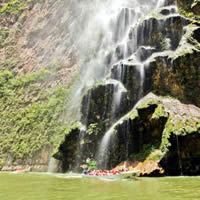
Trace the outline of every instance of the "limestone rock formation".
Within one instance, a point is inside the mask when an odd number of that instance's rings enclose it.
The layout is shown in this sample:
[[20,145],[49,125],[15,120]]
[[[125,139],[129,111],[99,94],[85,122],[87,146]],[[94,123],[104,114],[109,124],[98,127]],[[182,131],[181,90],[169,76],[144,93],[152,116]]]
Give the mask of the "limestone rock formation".
[[[199,159],[198,158],[199,151],[198,147],[200,128],[200,109],[192,105],[184,104],[177,100],[165,97],[158,97],[152,94],[149,94],[142,99],[130,113],[116,124],[114,133],[118,142],[115,149],[110,154],[112,158],[110,159],[119,159],[114,153],[120,151],[122,156],[124,152],[127,152],[128,157],[120,158],[122,160],[116,160],[119,162],[127,159],[130,163],[129,168],[136,171],[142,168],[141,175],[148,175],[155,174],[154,169],[157,171],[158,168],[162,169],[160,175],[166,174],[167,175],[179,175],[182,173],[186,175],[198,174]],[[148,173],[144,172],[143,166],[148,171],[148,162],[157,163],[157,165],[153,164],[154,168],[151,166]],[[122,143],[121,137],[129,137],[128,144]],[[188,140],[187,149],[185,146]]]
[[[82,149],[83,155],[78,158],[83,161],[87,158],[91,157],[99,161],[99,167],[107,168],[120,167],[128,163],[128,169],[133,170],[140,171],[140,176],[178,175],[195,175],[200,174],[199,165],[199,144],[200,122],[200,104],[199,100],[200,88],[200,70],[199,66],[200,40],[200,33],[199,29],[200,25],[196,17],[179,14],[175,5],[175,1],[166,1],[165,6],[149,16],[139,21],[136,25],[132,27],[128,33],[128,39],[125,43],[117,45],[113,53],[116,58],[117,63],[108,68],[108,74],[103,82],[89,89],[83,97],[81,112],[82,116],[81,121],[85,127],[84,134],[80,129],[78,134],[83,136]],[[179,9],[183,9],[185,12],[197,12],[198,2],[178,1]],[[102,164],[102,158],[101,153],[103,153],[104,159],[104,164]],[[116,95],[120,103],[116,103]],[[123,54],[126,46],[126,56]],[[147,94],[153,90],[154,94]],[[188,148],[186,148],[186,141],[188,141]],[[75,165],[75,156],[73,164]],[[69,170],[69,162],[67,165]]]
[[[0,2],[0,110],[1,114],[0,127],[0,168],[4,166],[4,170],[9,169],[15,169],[19,166],[38,171],[47,171],[49,160],[57,139],[53,136],[63,138],[69,125],[61,119],[69,98],[69,88],[73,81],[74,77],[79,70],[78,66],[75,60],[75,55],[69,47],[63,48],[61,33],[62,31],[63,37],[67,37],[68,30],[68,26],[62,26],[67,21],[56,20],[56,17],[61,17],[63,10],[62,5],[54,1],[49,0],[45,1],[29,1],[21,0],[17,1],[9,0],[4,0]],[[53,20],[65,29],[57,29]],[[67,11],[66,15],[70,14]]]
[[[89,27],[85,32],[91,32],[96,40],[100,40],[102,44],[87,49],[75,31],[83,32],[82,20],[87,19],[87,15],[80,20],[76,15],[79,11],[74,8],[74,2],[49,0],[41,2],[10,1],[6,0],[1,3],[0,12],[0,22],[2,26],[0,30],[0,108],[2,118],[0,122],[0,165],[5,170],[14,170],[19,166],[36,170],[45,170],[52,152],[55,159],[59,160],[60,164],[59,169],[63,172],[74,169],[79,170],[80,165],[88,158],[96,159],[98,167],[102,168],[127,167],[131,170],[139,171],[141,176],[180,175],[200,175],[200,55],[200,7],[199,0],[166,0],[163,5],[148,15],[144,12],[139,13],[137,22],[131,22],[138,13],[132,8],[121,8],[116,18],[107,24],[106,28],[113,27],[113,36],[108,34],[112,44],[106,51],[93,52],[94,49],[105,48],[107,40],[103,40],[102,32],[96,35],[95,30],[100,24]],[[79,122],[72,122],[66,118],[65,112],[71,89],[70,85],[78,69],[78,64],[87,65],[82,71],[92,66],[91,77],[99,65],[103,68],[97,72],[97,83],[86,87],[82,79],[79,84],[84,84],[80,88],[75,106],[80,106],[80,113]],[[78,49],[89,56],[79,58],[81,63],[77,63],[78,55]],[[104,58],[99,63],[99,54]],[[74,37],[68,35],[71,30]],[[92,62],[92,58],[96,59],[96,62]],[[71,23],[77,20],[77,24]]]

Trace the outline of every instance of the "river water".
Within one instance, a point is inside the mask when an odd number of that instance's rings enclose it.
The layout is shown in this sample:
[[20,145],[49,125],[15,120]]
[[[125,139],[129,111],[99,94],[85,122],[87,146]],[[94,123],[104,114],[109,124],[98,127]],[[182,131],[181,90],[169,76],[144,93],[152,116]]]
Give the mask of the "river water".
[[200,177],[190,177],[156,178],[143,178],[136,180],[119,180],[111,181],[91,179],[81,178],[70,178],[64,175],[31,174],[14,174],[2,173],[0,176],[0,200],[200,200]]

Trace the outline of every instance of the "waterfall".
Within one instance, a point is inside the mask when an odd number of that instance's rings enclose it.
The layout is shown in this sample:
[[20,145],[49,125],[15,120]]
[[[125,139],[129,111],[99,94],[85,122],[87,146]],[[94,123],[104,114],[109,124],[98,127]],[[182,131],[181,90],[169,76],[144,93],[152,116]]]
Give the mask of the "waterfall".
[[[138,33],[138,31],[136,28],[135,32],[135,36],[134,40],[132,44],[132,50],[128,49],[128,41],[127,43],[128,38],[127,33],[128,35],[127,27],[123,25],[127,23],[129,27],[131,25],[133,26],[142,15],[143,14],[140,9],[141,14],[133,15],[133,10],[125,9],[122,9],[123,16],[121,20],[120,21],[120,30],[117,31],[117,36],[116,34],[117,42],[120,38],[124,38],[121,42],[123,48],[121,48],[118,54],[121,56],[118,56],[122,59],[128,58],[131,54],[130,60],[135,60],[138,66],[137,69],[139,71],[140,77],[140,90],[138,96],[138,101],[143,95],[143,91],[145,76],[145,68],[148,64],[149,63],[144,63],[142,57],[144,57],[142,49],[140,48],[135,55],[132,55],[133,53],[140,46],[137,46],[138,37],[142,37]],[[99,165],[103,168],[107,168],[108,166],[109,150],[109,146],[113,135],[115,124],[104,134],[104,135],[99,146],[97,159],[98,157]],[[117,79],[119,82],[123,82],[124,76],[124,72],[123,67],[120,67],[120,62],[117,66]],[[120,101],[119,95],[115,95],[114,94],[113,101],[114,102],[118,102],[117,104],[119,105],[119,99]],[[163,5],[164,5],[165,1],[164,0],[160,0],[157,4],[157,8]],[[151,47],[143,47],[143,49],[147,51],[149,50],[153,50],[153,48]],[[125,12],[128,10],[128,14],[126,16]],[[133,19],[137,16],[137,20]],[[119,92],[116,92],[116,94],[119,94]],[[151,9],[151,7],[148,8]],[[128,18],[126,17],[129,16]]]
[[98,164],[100,167],[106,169],[108,166],[109,151],[109,147],[112,136],[114,137],[114,134],[116,126],[119,122],[118,120],[104,135],[98,148],[97,156]]
[[82,157],[84,153],[84,146],[85,140],[84,142],[86,131],[86,127],[82,125],[81,126],[79,136],[79,145],[77,150],[76,159],[75,168],[78,169],[79,169],[80,166],[82,161]]
[[[91,1],[87,0],[82,2],[76,0],[70,1],[69,8],[69,12],[71,13],[71,17],[69,29],[70,32],[69,37],[72,44],[73,42],[73,48],[77,54],[78,64],[81,68],[81,77],[77,84],[77,87],[72,97],[69,107],[69,116],[79,112],[81,95],[89,88],[93,86],[96,81],[105,79],[111,66],[120,60],[128,58],[136,50],[136,41],[131,41],[128,34],[131,27],[138,23],[139,20],[152,10],[155,9],[155,5],[161,5],[164,1],[150,0],[99,0]],[[135,42],[134,46],[132,42]]]
[[116,118],[116,113],[120,106],[122,95],[128,91],[126,89],[121,82],[116,80],[110,79],[106,81],[107,85],[108,83],[112,83],[114,86],[113,102],[112,103],[112,114],[111,112],[112,118],[112,122],[114,122]]
[[157,9],[161,7],[165,4],[166,0],[158,0],[158,2],[156,6]]
[[102,139],[101,143],[99,147],[97,158],[99,167],[105,169],[107,169],[108,165],[107,167],[109,155],[109,146],[111,138],[112,135],[114,131],[113,127],[111,127],[105,134]]
[[[153,28],[153,22],[145,23],[141,26],[139,22],[149,13],[165,4],[165,0],[123,0],[99,0],[91,1],[87,0],[83,2],[77,0],[70,3],[76,8],[74,13],[72,13],[72,18],[69,29],[70,29],[70,38],[77,52],[78,58],[78,64],[81,68],[81,72],[80,79],[77,84],[76,90],[72,97],[68,114],[72,116],[72,113],[78,116],[77,119],[80,120],[80,116],[77,115],[80,111],[81,98],[89,89],[93,87],[96,82],[102,81],[106,84],[111,83],[114,87],[114,91],[112,95],[112,104],[110,124],[113,124],[121,117],[116,114],[122,105],[121,104],[123,94],[128,93],[129,92],[132,96],[128,98],[131,99],[130,105],[133,106],[138,100],[144,96],[144,90],[146,59],[155,51],[154,47],[150,46],[145,43],[146,29],[148,29],[150,35]],[[80,142],[77,153],[77,165],[81,164],[83,151],[83,143],[88,123],[88,113],[90,108],[91,96],[87,95],[87,102],[85,106],[87,113],[81,121],[85,127],[84,131],[80,131],[79,140]],[[106,153],[112,137],[113,129],[113,125],[110,129],[106,126],[107,130],[103,137],[99,147],[98,159],[103,160],[107,163]],[[126,65],[134,66],[137,72],[136,79],[138,87],[135,91],[128,91],[128,78],[129,72],[124,66]],[[112,69],[115,69],[115,76],[112,75]]]
[[178,163],[180,171],[180,175],[183,176],[183,170],[182,161],[180,148],[179,139],[177,135],[175,136],[176,138],[177,149],[178,159]]
[[48,167],[48,171],[47,169],[48,173],[55,173],[59,172],[60,168],[59,170],[60,166],[60,161],[52,157],[51,157],[49,161]]

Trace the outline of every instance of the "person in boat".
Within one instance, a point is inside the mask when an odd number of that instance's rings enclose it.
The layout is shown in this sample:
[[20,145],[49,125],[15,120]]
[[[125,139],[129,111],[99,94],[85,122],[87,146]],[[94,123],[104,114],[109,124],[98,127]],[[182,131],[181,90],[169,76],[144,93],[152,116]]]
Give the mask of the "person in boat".
[[82,174],[88,175],[87,174],[89,173],[88,166],[87,164],[83,164],[79,167],[82,169]]

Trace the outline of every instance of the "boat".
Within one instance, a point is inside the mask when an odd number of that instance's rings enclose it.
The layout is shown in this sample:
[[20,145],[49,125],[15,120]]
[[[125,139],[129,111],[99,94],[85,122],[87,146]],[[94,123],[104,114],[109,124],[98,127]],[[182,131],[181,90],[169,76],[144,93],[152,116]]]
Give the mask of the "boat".
[[134,179],[139,176],[139,171],[125,171],[127,172],[122,172],[115,174],[110,174],[112,173],[108,174],[110,173],[104,175],[98,174],[100,175],[87,174],[83,174],[82,177],[85,178],[91,178],[106,179]]

